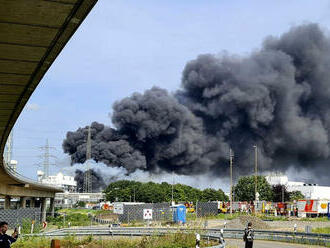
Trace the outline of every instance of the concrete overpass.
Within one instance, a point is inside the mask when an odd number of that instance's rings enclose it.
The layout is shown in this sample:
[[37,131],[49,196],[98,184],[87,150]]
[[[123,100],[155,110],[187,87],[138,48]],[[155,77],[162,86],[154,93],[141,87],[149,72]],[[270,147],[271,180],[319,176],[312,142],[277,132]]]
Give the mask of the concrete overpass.
[[0,159],[0,195],[5,197],[5,208],[10,208],[10,197],[21,197],[21,207],[25,207],[27,197],[31,198],[33,203],[35,198],[41,198],[43,213],[45,210],[46,198],[51,198],[52,204],[56,192],[61,192],[62,190],[53,187],[42,185],[12,172],[4,163],[2,159],[7,138],[16,121],[30,97],[47,71],[61,51],[98,0],[0,0]]

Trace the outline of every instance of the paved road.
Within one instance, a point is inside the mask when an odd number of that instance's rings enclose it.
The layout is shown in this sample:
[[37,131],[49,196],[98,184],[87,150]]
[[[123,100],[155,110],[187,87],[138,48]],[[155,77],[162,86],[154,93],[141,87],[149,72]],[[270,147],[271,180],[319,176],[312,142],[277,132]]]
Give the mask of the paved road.
[[[278,242],[264,241],[258,240],[254,242],[254,244],[253,248],[316,248],[325,247],[323,246],[312,246],[308,245],[294,244]],[[229,239],[225,241],[228,243],[226,244],[232,246],[229,248],[244,248],[244,242],[239,240],[229,240]]]

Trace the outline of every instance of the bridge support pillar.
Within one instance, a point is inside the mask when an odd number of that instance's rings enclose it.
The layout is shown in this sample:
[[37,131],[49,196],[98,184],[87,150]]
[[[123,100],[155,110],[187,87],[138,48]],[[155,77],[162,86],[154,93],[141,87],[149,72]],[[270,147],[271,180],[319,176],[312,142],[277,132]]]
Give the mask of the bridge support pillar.
[[51,216],[54,217],[55,209],[55,198],[50,198],[50,206]]
[[27,201],[26,197],[20,197],[20,208],[26,208],[26,199]]
[[35,204],[36,206],[35,202],[36,204],[36,198],[34,197],[33,196],[30,200],[30,208],[35,208]]
[[5,196],[4,209],[10,209],[11,203],[10,205],[11,201],[11,197],[7,195]]
[[47,207],[46,209],[47,198],[43,197],[45,198],[41,198],[41,220],[42,222],[46,221],[46,211]]

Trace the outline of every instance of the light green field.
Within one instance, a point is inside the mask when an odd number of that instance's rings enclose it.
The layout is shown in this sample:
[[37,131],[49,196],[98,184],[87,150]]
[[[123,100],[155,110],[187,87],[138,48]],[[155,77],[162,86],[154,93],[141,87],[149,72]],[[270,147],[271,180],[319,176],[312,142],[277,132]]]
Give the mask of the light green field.
[[315,233],[330,234],[330,227],[324,227],[322,228],[313,228],[312,232],[313,231]]

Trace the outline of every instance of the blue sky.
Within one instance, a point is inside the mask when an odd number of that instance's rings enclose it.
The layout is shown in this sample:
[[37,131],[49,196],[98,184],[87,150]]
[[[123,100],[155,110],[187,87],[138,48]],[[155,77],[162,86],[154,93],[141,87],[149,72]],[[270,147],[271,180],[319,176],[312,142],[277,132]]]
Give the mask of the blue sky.
[[[44,146],[48,137],[50,145],[57,149],[52,152],[57,158],[56,162],[60,166],[66,165],[67,156],[63,154],[61,145],[67,131],[73,131],[79,127],[88,125],[94,120],[110,125],[111,104],[137,91],[141,92],[155,85],[173,91],[180,87],[181,73],[186,62],[203,53],[220,53],[224,51],[242,56],[249,54],[259,48],[264,38],[269,35],[279,35],[295,25],[312,22],[318,23],[327,31],[330,26],[330,2],[326,0],[311,1],[307,0],[249,1],[209,0],[151,1],[142,0],[136,1],[99,0],[97,4],[49,70],[32,96],[16,124],[14,131],[14,149],[13,158],[19,161],[18,171],[29,178],[36,178],[37,163],[42,163],[40,146]],[[53,167],[52,172],[56,171],[59,167]]]

